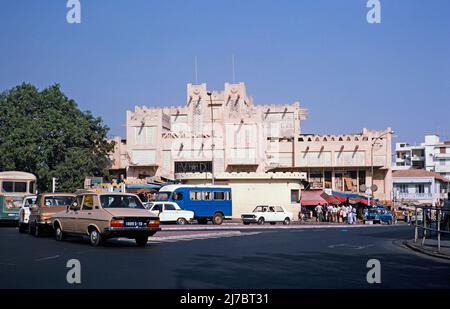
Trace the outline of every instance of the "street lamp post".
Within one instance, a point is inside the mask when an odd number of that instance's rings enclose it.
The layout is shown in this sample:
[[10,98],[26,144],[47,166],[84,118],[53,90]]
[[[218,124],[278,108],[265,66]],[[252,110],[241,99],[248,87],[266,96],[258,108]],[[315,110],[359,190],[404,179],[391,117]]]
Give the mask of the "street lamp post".
[[215,181],[214,168],[214,147],[215,149],[214,140],[214,124],[213,109],[212,92],[208,91],[207,94],[208,95],[210,99],[211,115],[211,176],[211,183],[213,186]]
[[373,149],[377,141],[383,137],[389,134],[394,134],[394,131],[391,130],[382,134],[375,138],[371,145],[371,185],[370,189],[371,195],[371,201],[373,204],[374,196],[374,173],[373,154]]

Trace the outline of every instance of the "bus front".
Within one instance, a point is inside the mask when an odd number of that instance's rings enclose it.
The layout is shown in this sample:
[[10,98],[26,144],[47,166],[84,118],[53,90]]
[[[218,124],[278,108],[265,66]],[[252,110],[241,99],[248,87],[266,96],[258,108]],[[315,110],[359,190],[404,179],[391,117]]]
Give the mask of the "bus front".
[[22,205],[25,196],[33,194],[35,190],[35,180],[16,180],[2,179],[0,185],[1,185],[0,198],[0,205],[1,209],[0,214],[0,221],[7,222],[11,222],[18,221],[19,217],[19,211]]

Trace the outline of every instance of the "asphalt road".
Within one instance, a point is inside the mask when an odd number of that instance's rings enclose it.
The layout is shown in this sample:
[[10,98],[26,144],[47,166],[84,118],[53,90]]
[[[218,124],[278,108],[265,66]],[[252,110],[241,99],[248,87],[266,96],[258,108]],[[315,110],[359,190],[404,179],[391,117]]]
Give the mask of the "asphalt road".
[[[144,248],[139,248],[130,240],[113,240],[103,247],[93,248],[86,241],[75,238],[60,243],[50,237],[40,238],[18,233],[16,228],[0,228],[0,288],[450,288],[450,263],[416,253],[397,244],[399,240],[412,238],[412,227],[404,226],[394,226],[349,228],[279,229],[255,230],[241,229],[237,225],[235,230],[219,231],[175,231],[161,232]],[[66,264],[69,259],[78,259],[81,264],[81,284],[69,284],[66,280],[67,271]],[[366,264],[369,259],[378,259],[381,264],[381,284],[369,284],[366,279],[367,269]]]

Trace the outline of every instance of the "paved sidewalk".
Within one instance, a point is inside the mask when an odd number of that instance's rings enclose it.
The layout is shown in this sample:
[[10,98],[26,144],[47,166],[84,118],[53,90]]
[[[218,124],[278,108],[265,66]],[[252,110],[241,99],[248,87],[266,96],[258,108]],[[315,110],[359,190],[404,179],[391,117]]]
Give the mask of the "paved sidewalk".
[[431,256],[448,259],[450,260],[450,240],[441,240],[441,247],[439,252],[438,249],[438,245],[437,240],[433,239],[427,239],[422,247],[422,239],[419,238],[416,244],[414,241],[414,239],[405,241],[404,244],[411,249]]

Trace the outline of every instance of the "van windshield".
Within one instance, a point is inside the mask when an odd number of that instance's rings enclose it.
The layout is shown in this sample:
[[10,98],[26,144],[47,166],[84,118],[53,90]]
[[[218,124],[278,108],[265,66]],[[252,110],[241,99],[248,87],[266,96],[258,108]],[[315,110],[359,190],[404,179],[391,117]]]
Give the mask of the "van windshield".
[[168,201],[170,196],[171,192],[159,192],[156,197],[156,200],[159,201]]
[[101,195],[100,197],[100,201],[103,208],[126,208],[141,209],[145,209],[141,202],[136,196],[128,195]]

